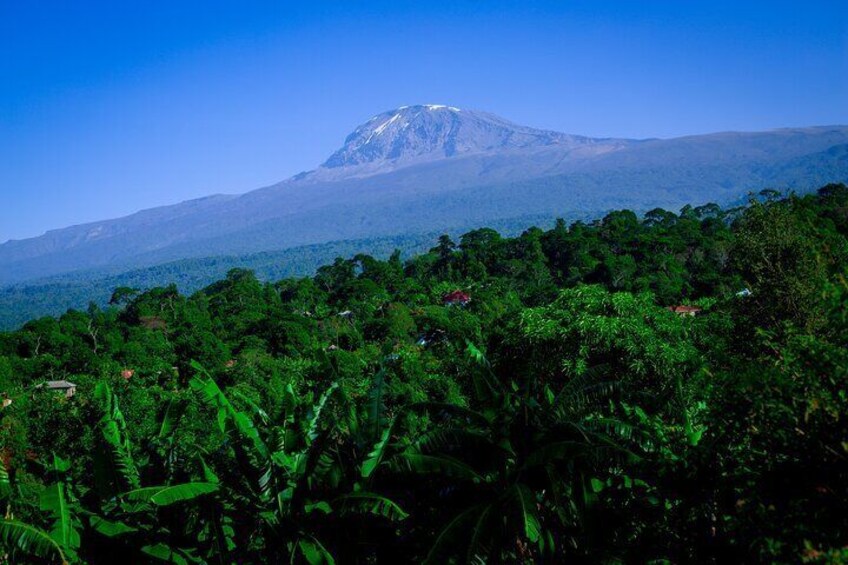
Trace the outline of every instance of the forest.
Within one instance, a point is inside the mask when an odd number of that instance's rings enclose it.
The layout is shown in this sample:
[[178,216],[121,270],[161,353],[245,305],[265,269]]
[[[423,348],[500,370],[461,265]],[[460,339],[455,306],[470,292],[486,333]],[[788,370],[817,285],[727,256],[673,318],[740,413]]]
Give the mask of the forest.
[[403,261],[398,251],[384,261],[362,253],[321,266],[313,276],[262,283],[250,269],[231,269],[224,278],[188,296],[172,285],[141,291],[126,286],[115,289],[108,305],[29,321],[16,331],[0,333],[0,563],[312,563],[749,563],[848,563],[848,186],[833,183],[802,197],[763,190],[742,207],[686,206],[681,211],[614,211],[595,221],[558,222],[551,230],[532,228],[512,238],[487,228],[439,238],[430,250]]

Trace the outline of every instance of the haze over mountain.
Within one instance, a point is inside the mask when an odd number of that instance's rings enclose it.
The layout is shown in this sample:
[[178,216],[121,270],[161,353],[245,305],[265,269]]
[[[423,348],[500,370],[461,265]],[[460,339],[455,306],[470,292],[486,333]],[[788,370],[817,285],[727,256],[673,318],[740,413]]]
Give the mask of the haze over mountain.
[[272,186],[238,195],[219,195],[148,210],[122,218],[49,231],[43,236],[0,244],[0,285],[85,269],[132,269],[184,258],[259,252],[334,241],[472,228],[492,223],[531,218],[601,214],[616,207],[646,210],[656,207],[677,209],[686,204],[732,202],[749,191],[770,187],[801,191],[848,179],[848,126],[793,128],[754,133],[729,132],[661,140],[600,139],[524,127],[487,113],[440,105],[406,106],[377,115],[355,129],[340,148],[319,167]]

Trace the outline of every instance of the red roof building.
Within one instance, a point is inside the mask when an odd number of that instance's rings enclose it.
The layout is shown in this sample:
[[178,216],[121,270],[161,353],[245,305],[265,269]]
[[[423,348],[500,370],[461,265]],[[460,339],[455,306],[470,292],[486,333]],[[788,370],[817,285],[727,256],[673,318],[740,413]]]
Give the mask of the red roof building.
[[471,297],[466,293],[459,290],[456,290],[446,294],[442,298],[443,304],[448,305],[461,305],[463,306],[467,304],[471,301]]
[[695,316],[703,310],[701,308],[693,306],[681,305],[677,305],[673,306],[669,306],[668,310],[681,316]]

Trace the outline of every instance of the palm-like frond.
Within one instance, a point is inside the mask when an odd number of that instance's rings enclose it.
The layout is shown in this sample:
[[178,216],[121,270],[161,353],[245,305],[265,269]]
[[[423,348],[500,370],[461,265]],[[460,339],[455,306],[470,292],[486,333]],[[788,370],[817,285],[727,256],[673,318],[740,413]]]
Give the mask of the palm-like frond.
[[362,464],[360,471],[362,477],[367,479],[374,473],[383,460],[388,448],[390,438],[397,418],[384,430],[382,435]]
[[388,463],[393,472],[402,473],[425,474],[439,474],[453,478],[481,482],[485,479],[470,466],[457,458],[441,455],[431,455],[412,452],[405,452],[393,457]]
[[28,555],[55,561],[64,564],[68,563],[61,546],[47,533],[31,525],[13,520],[0,520],[0,538],[4,547],[13,554],[19,552]]
[[472,379],[478,398],[488,399],[493,400],[497,398],[503,393],[503,389],[493,373],[489,362],[482,351],[478,348],[470,341],[466,340],[466,355],[473,360],[479,369],[471,372]]
[[329,400],[338,388],[338,383],[333,383],[321,396],[318,402],[313,407],[313,414],[310,420],[307,433],[307,443],[313,443],[320,433],[322,422],[321,416]]
[[551,415],[554,419],[565,420],[578,416],[590,408],[599,406],[620,390],[622,384],[618,380],[608,378],[610,368],[607,364],[593,366],[587,369],[581,374],[569,380],[559,391],[550,405]]
[[471,529],[471,536],[466,551],[466,561],[471,564],[476,559],[482,559],[485,563],[485,559],[491,551],[491,540],[493,536],[492,525],[495,507],[491,504],[482,506],[482,510],[478,513]]
[[385,409],[384,401],[384,397],[386,385],[386,371],[382,367],[375,375],[368,393],[367,406],[367,433],[370,441],[376,441],[381,435],[381,430],[384,425],[384,418],[383,414]]
[[525,537],[532,543],[536,543],[541,539],[542,533],[542,529],[536,508],[536,498],[532,491],[524,484],[516,484],[512,488],[509,498],[513,503],[522,530]]
[[229,392],[236,398],[248,406],[254,414],[258,417],[260,422],[264,425],[268,425],[270,421],[269,416],[266,411],[255,402],[237,390],[233,390]]
[[488,456],[494,455],[503,456],[508,453],[503,447],[494,443],[489,433],[458,427],[438,427],[424,433],[413,441],[410,447],[423,453],[453,452],[451,453],[475,454],[484,453]]
[[136,502],[148,502],[158,506],[168,506],[179,502],[183,502],[195,500],[203,496],[216,492],[220,488],[218,484],[207,482],[194,482],[168,486],[156,486],[137,489],[124,493],[122,497],[129,501]]
[[163,415],[158,436],[161,441],[172,437],[183,414],[185,409],[185,404],[181,401],[177,399],[171,399]]
[[298,540],[296,545],[302,557],[311,565],[334,565],[335,561],[333,557],[325,547],[314,537],[305,537]]
[[[395,416],[391,423],[387,426],[361,466],[361,477],[366,478],[371,477],[381,463],[393,456],[391,440],[407,413],[426,414],[440,424],[454,422],[458,425],[472,425],[484,427],[489,425],[489,421],[484,415],[469,409],[454,404],[431,402],[421,402],[409,405],[401,409]],[[440,444],[438,429],[420,438],[418,445],[413,444],[413,449],[420,451],[436,451],[449,443],[447,435],[442,435]],[[451,428],[460,434],[460,427]],[[451,433],[444,430],[445,434]],[[469,431],[469,435],[474,433]]]
[[76,519],[72,514],[65,490],[65,484],[60,481],[46,488],[40,495],[40,509],[50,513],[53,520],[53,526],[50,533],[51,537],[60,545],[65,548],[76,549],[80,544],[80,535],[76,528]]
[[188,560],[186,554],[175,549],[163,543],[148,545],[141,548],[141,552],[150,557],[168,563],[178,565],[186,565],[199,562],[195,559]]
[[132,455],[132,445],[128,436],[126,423],[119,406],[117,397],[113,394],[107,383],[99,382],[95,388],[94,396],[98,403],[102,414],[100,421],[101,434],[109,454],[109,459],[112,467],[120,477],[121,487],[132,489],[140,487],[139,472]]
[[445,421],[455,421],[482,427],[487,427],[490,423],[489,418],[479,412],[455,404],[432,402],[420,402],[409,405],[404,410],[413,413],[421,414],[425,413],[429,415],[435,420],[440,422]]
[[64,550],[68,554],[73,555],[80,546],[79,521],[76,516],[74,500],[65,480],[67,471],[70,467],[70,463],[54,454],[53,459],[53,466],[51,473],[56,481],[43,489],[39,497],[39,510],[49,513],[52,520],[50,535]]
[[118,522],[106,519],[97,515],[89,517],[89,523],[94,530],[107,537],[111,538],[135,533],[139,530],[122,522]]
[[[269,452],[267,447],[261,438],[258,431],[250,417],[236,409],[211,377],[205,376],[204,378],[196,377],[192,379],[189,384],[203,403],[217,411],[217,419],[219,427],[223,433],[235,434],[250,442],[256,456],[263,461],[268,459]],[[197,363],[193,364],[196,370],[203,371],[202,367]]]
[[386,497],[374,493],[366,492],[356,492],[338,498],[335,502],[340,504],[340,508],[342,512],[364,512],[383,517],[391,521],[398,521],[406,519],[409,515],[397,503]]
[[[473,523],[478,523],[480,514],[486,511],[488,505],[475,505],[462,512],[450,520],[446,526],[442,529],[431,547],[424,562],[426,565],[446,563],[451,562],[451,558],[456,554],[457,548],[466,547],[465,543],[467,539],[479,541],[482,536],[475,531],[471,538],[467,538],[467,526]],[[468,547],[470,553],[474,547]]]

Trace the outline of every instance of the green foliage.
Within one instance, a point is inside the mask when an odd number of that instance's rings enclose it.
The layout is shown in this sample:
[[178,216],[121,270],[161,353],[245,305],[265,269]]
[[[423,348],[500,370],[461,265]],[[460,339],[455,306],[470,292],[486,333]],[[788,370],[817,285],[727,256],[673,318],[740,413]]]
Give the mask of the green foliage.
[[[175,285],[153,288],[129,280],[111,294],[113,304],[30,321],[14,332],[0,333],[0,498],[6,513],[0,525],[0,547],[11,562],[110,563],[118,556],[131,562],[211,563],[457,562],[837,562],[845,556],[848,494],[848,187],[830,184],[817,195],[798,197],[764,193],[746,207],[727,212],[714,205],[646,212],[614,211],[594,222],[530,229],[510,238],[490,229],[442,236],[433,248],[406,261],[386,251],[387,261],[357,252],[325,258],[315,276],[274,282],[229,262],[214,265],[220,280],[187,297]],[[691,317],[668,309],[682,304],[700,309]],[[73,382],[73,395],[46,382]],[[445,300],[457,291],[471,300]]]
[[148,502],[157,506],[169,506],[178,502],[191,501],[203,496],[218,491],[219,487],[216,483],[199,482],[175,485],[148,487],[136,489],[122,494],[121,497],[133,502]]
[[19,553],[29,556],[34,556],[46,559],[52,559],[63,564],[69,563],[59,544],[49,534],[30,525],[12,520],[2,519],[0,523],[0,535],[4,548],[13,552],[13,555]]
[[94,392],[94,399],[99,403],[102,416],[99,423],[105,450],[103,457],[107,458],[110,469],[116,469],[120,476],[112,478],[112,482],[118,491],[124,488],[134,489],[140,486],[139,473],[132,455],[132,446],[127,431],[127,426],[122,413],[118,405],[118,400],[106,382],[101,382],[96,385]]

